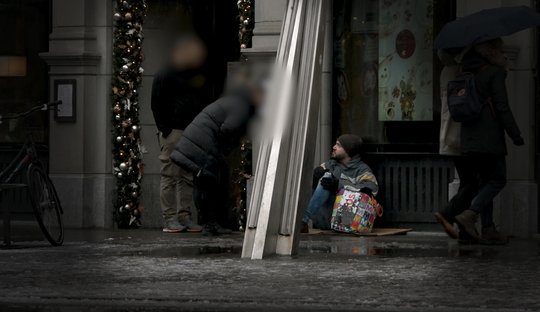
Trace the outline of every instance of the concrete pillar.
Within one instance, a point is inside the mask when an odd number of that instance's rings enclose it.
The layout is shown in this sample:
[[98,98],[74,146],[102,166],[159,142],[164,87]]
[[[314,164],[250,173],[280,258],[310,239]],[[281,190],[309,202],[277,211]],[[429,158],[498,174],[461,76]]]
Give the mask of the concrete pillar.
[[287,4],[287,0],[257,0],[255,4],[255,26],[253,32],[252,49],[246,49],[242,52],[254,51],[260,54],[266,52],[273,52],[274,56],[277,49],[283,20]]
[[114,182],[111,175],[110,130],[110,82],[112,51],[112,2],[107,0],[52,0],[53,29],[49,42],[49,52],[40,55],[50,65],[50,88],[51,100],[54,95],[54,81],[60,79],[74,79],[76,83],[76,120],[72,122],[57,122],[51,116],[50,127],[50,174],[55,184],[64,208],[64,222],[67,227],[112,227],[112,213],[111,196]]
[[325,28],[325,38],[321,82],[322,80],[322,97],[320,105],[317,138],[317,142],[315,160],[314,166],[318,166],[329,158],[332,144],[332,99],[333,79],[332,75],[333,71],[333,24],[332,3],[326,6],[328,11],[326,15]]
[[[509,139],[507,139],[508,152],[507,161],[507,173],[508,181],[506,186],[494,202],[495,223],[499,225],[503,232],[519,237],[530,237],[538,232],[538,192],[534,174],[535,164],[535,100],[535,69],[537,62],[537,42],[534,30],[530,29],[503,38],[505,51],[510,60],[510,67],[507,79],[507,85],[509,101],[512,110],[526,143],[521,147],[515,147]],[[505,6],[525,5],[534,7],[535,1],[525,0],[517,1],[499,0],[501,1],[483,0],[468,1],[461,0],[457,2],[457,16],[463,16],[480,10]]]

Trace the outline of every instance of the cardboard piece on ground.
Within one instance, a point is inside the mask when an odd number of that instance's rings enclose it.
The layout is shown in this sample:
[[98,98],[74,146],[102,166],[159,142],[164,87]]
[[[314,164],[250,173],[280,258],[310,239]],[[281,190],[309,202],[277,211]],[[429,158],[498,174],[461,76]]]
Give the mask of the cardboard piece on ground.
[[[400,235],[404,235],[409,232],[413,230],[410,228],[374,228],[371,233],[357,233],[351,234],[357,236],[381,236]],[[310,229],[309,235],[343,235],[348,233],[335,232],[337,231],[329,230]]]

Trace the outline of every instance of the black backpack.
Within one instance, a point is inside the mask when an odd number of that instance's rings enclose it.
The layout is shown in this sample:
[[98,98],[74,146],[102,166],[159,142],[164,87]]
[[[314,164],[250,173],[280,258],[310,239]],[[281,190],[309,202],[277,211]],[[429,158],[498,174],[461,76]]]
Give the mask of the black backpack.
[[479,93],[476,87],[474,73],[470,72],[460,72],[456,77],[456,78],[448,82],[447,87],[447,103],[450,114],[453,120],[457,122],[470,122],[479,118],[482,109],[486,101]]

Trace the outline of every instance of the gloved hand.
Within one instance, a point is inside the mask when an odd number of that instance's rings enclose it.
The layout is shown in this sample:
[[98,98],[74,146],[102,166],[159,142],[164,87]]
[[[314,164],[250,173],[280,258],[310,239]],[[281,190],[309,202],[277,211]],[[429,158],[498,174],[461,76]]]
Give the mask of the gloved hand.
[[364,188],[360,189],[360,193],[361,192],[370,196],[370,197],[374,197],[371,189],[370,189],[366,187],[362,187]]
[[320,166],[318,166],[318,167],[314,169],[313,176],[313,178],[312,189],[315,190],[320,180],[323,176],[325,172],[326,172],[324,168]]
[[333,191],[337,191],[339,184],[339,180],[332,175],[333,176],[327,177],[325,177],[321,178],[320,183],[322,187],[326,190]]
[[516,138],[513,141],[514,145],[517,146],[523,146],[524,144],[524,139],[520,136]]

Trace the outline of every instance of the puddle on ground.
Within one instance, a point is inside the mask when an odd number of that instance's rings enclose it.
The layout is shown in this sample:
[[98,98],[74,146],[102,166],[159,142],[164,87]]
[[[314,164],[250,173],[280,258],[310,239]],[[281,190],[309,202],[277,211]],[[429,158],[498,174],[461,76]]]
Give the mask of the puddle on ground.
[[[445,245],[425,247],[427,246],[420,246],[415,247],[407,246],[400,246],[400,244],[384,244],[372,246],[360,244],[356,245],[330,244],[325,245],[321,244],[305,246],[300,246],[298,253],[299,256],[305,256],[321,254],[340,256],[377,257],[451,257],[496,258],[527,258],[540,256],[540,245],[536,244],[527,244],[526,248],[520,244],[513,246],[498,246],[462,245],[452,242]],[[175,258],[208,257],[226,257],[239,258],[242,250],[242,246],[187,246],[185,247],[169,247],[139,250],[133,250],[121,252],[120,256],[164,257],[163,258],[173,257]]]
[[185,247],[175,247],[159,248],[144,250],[133,250],[126,252],[122,252],[120,256],[133,256],[156,257],[186,257],[207,256],[230,255],[241,255],[242,246],[187,246]]

